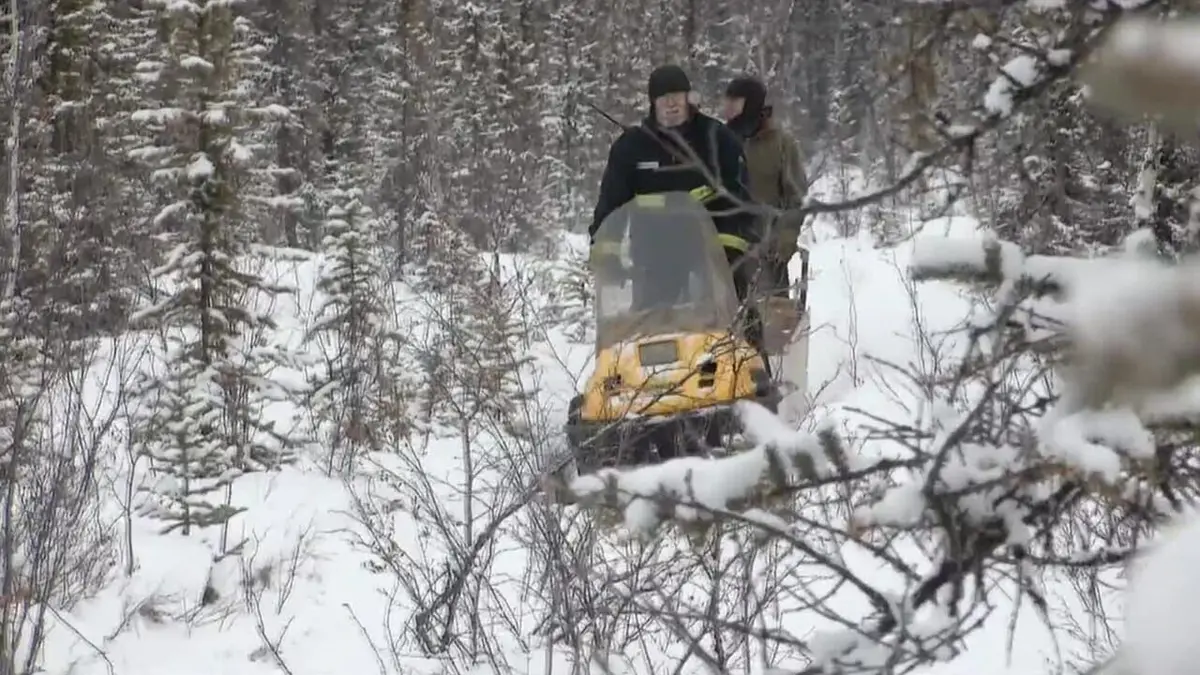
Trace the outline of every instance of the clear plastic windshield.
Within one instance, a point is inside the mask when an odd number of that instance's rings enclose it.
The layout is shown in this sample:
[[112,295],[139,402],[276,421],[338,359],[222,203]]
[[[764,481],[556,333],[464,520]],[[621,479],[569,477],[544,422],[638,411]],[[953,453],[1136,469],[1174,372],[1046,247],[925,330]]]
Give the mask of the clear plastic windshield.
[[591,265],[596,291],[597,342],[600,349],[640,336],[678,332],[690,333],[731,329],[738,306],[732,275],[709,212],[686,192],[676,192],[638,197],[617,209],[604,220],[595,234]]

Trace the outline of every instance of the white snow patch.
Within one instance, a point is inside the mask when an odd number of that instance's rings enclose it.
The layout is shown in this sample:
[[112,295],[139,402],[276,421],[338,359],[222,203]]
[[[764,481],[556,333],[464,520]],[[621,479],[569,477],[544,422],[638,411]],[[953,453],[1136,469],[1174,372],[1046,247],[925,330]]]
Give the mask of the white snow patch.
[[203,153],[196,153],[186,168],[186,174],[189,179],[195,181],[208,179],[215,173],[215,166],[207,155]]
[[1027,6],[1035,11],[1046,12],[1066,8],[1066,0],[1027,0]]
[[1062,417],[1046,415],[1039,435],[1043,453],[1061,460],[1087,474],[1097,475],[1110,483],[1115,483],[1121,470],[1121,450],[1128,457],[1139,459],[1154,457],[1155,445],[1153,437],[1134,413],[1127,409],[1099,411],[1081,411]]
[[1150,550],[1133,563],[1125,603],[1124,623],[1126,636],[1121,651],[1124,672],[1139,674],[1168,675],[1191,675],[1200,661],[1200,642],[1195,638],[1194,608],[1200,605],[1200,578],[1196,575],[1200,567],[1200,515],[1192,509],[1157,536]]
[[1040,66],[1034,55],[1022,54],[1012,59],[1001,68],[1002,73],[990,86],[984,98],[984,106],[990,113],[1005,116],[1011,114],[1014,105],[1013,96],[1017,91],[1033,84],[1037,79],[1040,73]]
[[180,66],[186,70],[195,70],[205,72],[211,72],[214,68],[213,64],[205,59],[194,55],[190,55],[180,59]]
[[732,503],[748,495],[767,477],[772,464],[791,474],[794,460],[805,455],[820,472],[828,465],[817,436],[784,428],[780,421],[756,403],[738,402],[738,412],[754,433],[762,435],[756,448],[729,456],[714,459],[689,457],[618,472],[609,470],[576,478],[569,487],[584,500],[605,491],[610,482],[614,482],[618,500],[623,506],[626,527],[635,533],[650,534],[664,521],[659,505],[667,498],[681,506],[675,506],[675,518],[682,520],[707,520],[727,511]]
[[1120,21],[1113,29],[1108,45],[1111,50],[1108,57],[1118,59],[1153,59],[1165,70],[1188,70],[1200,77],[1200,21],[1191,18],[1164,22],[1136,18]]

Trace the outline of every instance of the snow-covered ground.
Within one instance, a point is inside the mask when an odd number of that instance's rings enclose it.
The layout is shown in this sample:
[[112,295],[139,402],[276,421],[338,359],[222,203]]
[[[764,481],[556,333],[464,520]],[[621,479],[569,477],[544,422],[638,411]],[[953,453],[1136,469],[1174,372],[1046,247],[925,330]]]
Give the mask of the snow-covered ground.
[[[524,499],[541,456],[562,448],[554,430],[589,363],[590,346],[553,326],[533,348],[539,401],[532,442],[482,435],[469,440],[437,432],[393,453],[366,458],[350,480],[325,475],[319,446],[304,448],[302,462],[273,473],[251,474],[234,481],[232,502],[247,509],[232,520],[228,543],[244,542],[239,554],[212,562],[219,530],[192,536],[158,534],[161,523],[125,513],[130,469],[122,448],[115,445],[107,517],[118,526],[121,551],[132,551],[133,560],[118,560],[103,591],[51,615],[42,672],[87,675],[247,675],[285,672],[289,675],[393,674],[457,672],[542,674],[570,672],[568,649],[548,646],[544,621],[558,583],[546,567],[545,540],[561,535],[559,546],[570,548],[569,538],[584,530],[579,514]],[[818,403],[803,426],[810,431],[822,419],[851,425],[859,408],[883,417],[911,416],[915,397],[898,390],[889,364],[931,371],[957,339],[936,336],[964,322],[970,304],[959,287],[941,281],[916,285],[905,274],[914,239],[884,250],[874,246],[868,230],[849,238],[837,237],[828,222],[818,222],[811,248],[810,390]],[[1056,664],[1054,639],[1031,609],[1010,622],[1010,612],[999,611],[968,641],[966,653],[938,672],[981,674],[1046,672]],[[438,637],[446,611],[422,612],[437,596],[461,591],[454,626],[480,625],[479,633],[500,660],[449,668],[445,658],[422,656],[412,630]],[[284,317],[273,339],[296,347],[310,322],[320,258],[310,257],[276,267],[299,287],[299,297],[278,310]],[[150,335],[131,335],[105,347],[93,371],[94,407],[112,405],[104,395],[152,352]],[[976,221],[961,215],[923,223],[917,237],[960,237],[975,234]],[[651,555],[632,543],[604,541],[583,557],[611,567],[621,555],[666,556],[665,548]],[[613,672],[648,673],[645,655],[614,647]],[[818,627],[799,613],[780,622],[803,639]],[[281,425],[303,428],[304,410],[275,409]],[[489,466],[468,482],[463,457],[468,450]],[[644,648],[679,654],[681,646],[658,634]],[[462,653],[471,646],[458,644],[449,653]]]

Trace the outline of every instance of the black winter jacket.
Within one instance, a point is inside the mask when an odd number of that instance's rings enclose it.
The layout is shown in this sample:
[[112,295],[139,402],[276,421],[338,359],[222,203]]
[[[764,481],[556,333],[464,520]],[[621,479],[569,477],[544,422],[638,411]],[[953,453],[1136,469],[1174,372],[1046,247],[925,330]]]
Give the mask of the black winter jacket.
[[[627,128],[611,147],[589,233],[593,239],[604,219],[637,195],[690,190],[708,185],[704,173],[694,168],[683,170],[673,168],[690,162],[688,152],[679,149],[675,134],[664,133],[651,114],[639,126]],[[691,146],[693,152],[705,162],[709,171],[720,180],[725,190],[744,204],[749,204],[748,177],[741,140],[729,128],[718,120],[693,108],[690,121],[674,130]],[[720,233],[736,235],[751,244],[758,243],[761,238],[754,215],[743,207],[741,212],[725,215],[714,215],[714,223]],[[727,198],[720,197],[705,203],[711,212],[733,211],[738,206]]]

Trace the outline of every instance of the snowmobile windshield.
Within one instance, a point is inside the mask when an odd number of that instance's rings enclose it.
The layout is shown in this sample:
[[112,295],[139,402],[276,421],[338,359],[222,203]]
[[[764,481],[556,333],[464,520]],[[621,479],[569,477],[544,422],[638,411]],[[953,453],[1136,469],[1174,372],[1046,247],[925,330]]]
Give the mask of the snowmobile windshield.
[[597,349],[604,349],[618,342],[667,333],[692,333],[731,330],[738,309],[731,271],[718,239],[718,233],[708,211],[685,191],[639,196],[608,215],[596,232],[590,260],[596,291]]

